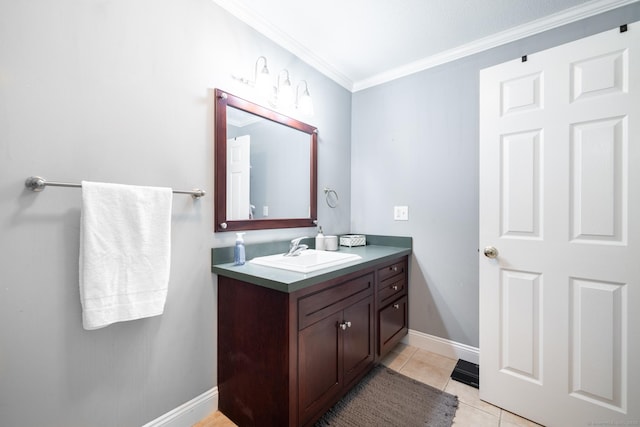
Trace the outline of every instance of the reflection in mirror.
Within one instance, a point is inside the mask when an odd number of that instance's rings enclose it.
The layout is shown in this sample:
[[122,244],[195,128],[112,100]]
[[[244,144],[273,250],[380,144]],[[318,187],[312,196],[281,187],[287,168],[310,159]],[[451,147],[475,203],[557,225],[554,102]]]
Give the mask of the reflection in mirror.
[[317,130],[313,127],[216,89],[216,105],[215,164],[216,168],[215,199],[215,231],[221,231],[314,226],[317,212],[317,174],[316,170]]
[[227,220],[261,219],[272,218],[302,218],[310,216],[310,201],[308,178],[310,174],[310,150],[309,135],[297,130],[232,107],[227,106]]

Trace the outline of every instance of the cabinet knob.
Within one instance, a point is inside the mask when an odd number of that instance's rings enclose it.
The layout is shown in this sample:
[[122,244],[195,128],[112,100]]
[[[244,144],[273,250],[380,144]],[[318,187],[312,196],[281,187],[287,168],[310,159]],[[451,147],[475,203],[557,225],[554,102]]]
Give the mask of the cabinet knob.
[[395,309],[399,309],[400,307],[400,305],[398,304],[394,304],[393,307]]
[[346,329],[351,327],[351,322],[343,322],[339,324],[339,326],[342,330],[346,330]]
[[391,285],[391,290],[392,288],[395,292],[396,291],[398,290],[398,286],[397,285],[393,285],[392,287]]

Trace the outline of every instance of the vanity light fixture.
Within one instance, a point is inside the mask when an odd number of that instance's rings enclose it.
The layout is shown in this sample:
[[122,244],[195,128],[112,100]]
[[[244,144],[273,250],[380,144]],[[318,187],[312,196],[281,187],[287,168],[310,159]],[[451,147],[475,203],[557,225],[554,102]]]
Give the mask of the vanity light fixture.
[[[284,110],[292,110],[296,109],[303,115],[309,117],[314,116],[314,110],[312,100],[310,95],[307,81],[303,80],[299,82],[294,93],[289,71],[286,69],[281,70],[277,77],[276,84],[274,87],[270,80],[270,74],[265,56],[259,56],[255,62],[253,80],[242,77],[232,76],[235,79],[254,88],[261,99],[269,102],[274,107]],[[303,90],[300,89],[304,83]]]
[[[300,112],[304,115],[309,117],[313,116],[314,112],[312,99],[309,92],[307,80],[303,80],[298,83],[296,90],[296,106]],[[300,87],[304,82],[304,91],[300,95]]]
[[[264,56],[259,56],[255,63],[253,81],[246,79],[247,78],[232,76],[237,80],[243,83],[254,87],[262,98],[268,98],[272,89],[269,76],[269,70],[267,64],[267,58]],[[262,60],[262,68],[259,67]]]
[[[276,106],[286,109],[293,107],[295,99],[294,98],[294,92],[292,87],[288,70],[284,69],[278,74],[278,77],[276,91]],[[281,78],[284,73],[284,80]]]
[[[259,92],[261,96],[266,97],[268,96],[271,88],[269,76],[269,71],[267,65],[267,60],[265,56],[261,56],[256,60],[255,69],[255,89]],[[259,73],[258,71],[258,65],[261,59],[265,62]]]

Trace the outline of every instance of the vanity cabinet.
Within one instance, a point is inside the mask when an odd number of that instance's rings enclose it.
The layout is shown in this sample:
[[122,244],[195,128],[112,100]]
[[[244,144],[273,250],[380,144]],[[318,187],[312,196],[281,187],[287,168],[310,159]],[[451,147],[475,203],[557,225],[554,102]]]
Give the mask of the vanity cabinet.
[[236,424],[244,426],[260,425],[297,426],[311,425],[334,404],[370,370],[376,360],[397,343],[406,332],[407,288],[407,257],[403,256],[388,263],[376,264],[288,293],[222,275],[218,276],[218,371],[219,409]]

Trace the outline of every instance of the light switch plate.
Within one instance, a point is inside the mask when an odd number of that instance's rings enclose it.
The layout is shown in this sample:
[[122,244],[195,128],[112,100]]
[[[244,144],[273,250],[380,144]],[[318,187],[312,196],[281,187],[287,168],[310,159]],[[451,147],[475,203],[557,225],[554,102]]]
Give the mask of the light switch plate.
[[401,221],[408,221],[408,206],[394,206],[394,220]]

